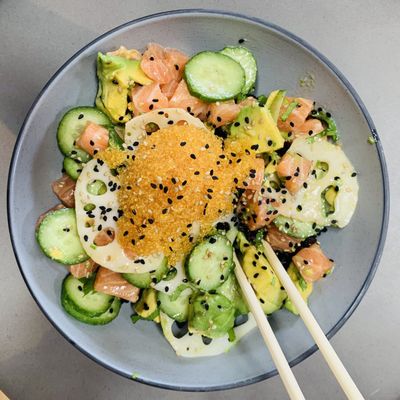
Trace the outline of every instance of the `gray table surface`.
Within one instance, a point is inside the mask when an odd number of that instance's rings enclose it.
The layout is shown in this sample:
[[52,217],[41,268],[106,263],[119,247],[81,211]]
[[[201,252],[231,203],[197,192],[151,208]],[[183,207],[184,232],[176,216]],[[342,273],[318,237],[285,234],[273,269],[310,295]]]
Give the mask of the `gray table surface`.
[[[400,197],[397,169],[399,165],[400,134],[396,121],[400,113],[400,87],[398,77],[400,69],[400,0],[380,1],[369,0],[322,2],[305,0],[301,1],[213,1],[209,0],[180,2],[172,0],[156,1],[80,0],[0,0],[0,194],[0,305],[0,388],[12,399],[24,400],[47,399],[158,399],[173,400],[188,399],[283,399],[287,397],[278,376],[249,387],[222,392],[189,394],[161,390],[130,381],[111,373],[88,359],[64,340],[41,313],[28,292],[17,267],[9,240],[6,221],[6,182],[11,153],[22,121],[37,93],[61,64],[81,47],[102,33],[124,22],[148,14],[171,9],[204,7],[229,10],[258,16],[282,26],[305,39],[327,56],[347,77],[361,96],[375,121],[383,143],[390,173],[392,206],[389,233],[381,263],[373,283],[358,309],[331,342],[367,399],[400,399],[400,311],[399,283],[400,279],[399,223],[400,208],[396,202]],[[345,398],[318,352],[293,369],[308,399],[340,399]]]

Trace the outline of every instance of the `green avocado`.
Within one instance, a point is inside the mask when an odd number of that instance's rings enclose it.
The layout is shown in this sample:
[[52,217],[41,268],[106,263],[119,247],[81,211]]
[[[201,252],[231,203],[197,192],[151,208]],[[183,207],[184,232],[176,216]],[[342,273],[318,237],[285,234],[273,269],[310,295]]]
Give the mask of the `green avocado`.
[[233,329],[235,317],[235,308],[231,301],[221,294],[199,293],[191,298],[191,303],[189,309],[189,331],[195,333],[211,338],[216,338],[224,336]]
[[106,55],[99,52],[97,59],[97,74],[99,82],[96,100],[96,106],[104,112],[116,123],[126,123],[131,117],[127,114],[128,98],[128,91],[136,83],[143,85],[147,85],[153,82],[145,75],[140,66],[140,61],[127,59],[123,57],[112,55]]
[[[301,276],[297,269],[292,262],[287,270],[287,272],[304,300],[307,301],[313,290],[313,284],[305,281]],[[289,298],[287,298],[285,302],[284,307],[289,311],[298,316],[298,311]]]
[[277,122],[278,120],[280,110],[284,99],[286,94],[286,90],[274,90],[276,91],[272,91],[269,95],[266,103],[266,107],[270,110],[271,115],[274,121]]
[[235,308],[235,316],[246,314],[249,312],[247,305],[243,297],[241,290],[234,273],[231,273],[228,277],[226,281],[219,287],[216,290],[217,293],[222,295],[232,302]]
[[259,300],[265,314],[270,314],[276,311],[282,307],[283,303],[287,296],[286,292],[281,285],[279,280],[268,261],[262,252],[257,249],[255,245],[250,245],[246,250],[244,254],[242,263],[243,269]]
[[154,288],[147,288],[149,289],[144,289],[142,293],[139,301],[135,304],[134,308],[140,319],[150,320],[152,321],[159,322],[159,311],[157,301],[157,294]]
[[237,118],[232,124],[229,137],[231,141],[239,142],[244,147],[253,150],[256,154],[263,153],[269,153],[277,150],[283,147],[284,143],[284,140],[270,112],[266,107],[254,106],[250,106],[242,109]]

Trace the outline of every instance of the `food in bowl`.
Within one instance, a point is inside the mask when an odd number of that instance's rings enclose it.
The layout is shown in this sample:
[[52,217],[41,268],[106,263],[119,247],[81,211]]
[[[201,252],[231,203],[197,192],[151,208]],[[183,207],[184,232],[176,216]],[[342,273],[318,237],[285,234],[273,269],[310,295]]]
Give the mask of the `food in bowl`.
[[233,252],[237,253],[266,315],[282,309],[298,314],[259,245],[264,237],[277,253],[304,299],[311,295],[314,283],[332,273],[335,262],[324,254],[316,238],[329,227],[343,228],[349,223],[357,204],[358,189],[357,174],[338,142],[337,128],[331,114],[308,99],[287,96],[286,90],[275,90],[268,95],[253,96],[258,66],[253,55],[246,47],[227,47],[220,51],[203,51],[190,58],[182,52],[151,43],[144,53],[123,47],[97,57],[98,91],[94,106],[79,106],[68,111],[60,121],[57,133],[58,144],[63,156],[63,176],[51,185],[61,203],[39,217],[36,234],[39,245],[47,257],[70,267],[61,289],[61,303],[65,311],[80,322],[95,325],[108,324],[118,316],[122,303],[129,302],[132,307],[132,322],[151,321],[160,325],[164,335],[179,356],[192,357],[216,355],[226,351],[255,326],[234,274]]

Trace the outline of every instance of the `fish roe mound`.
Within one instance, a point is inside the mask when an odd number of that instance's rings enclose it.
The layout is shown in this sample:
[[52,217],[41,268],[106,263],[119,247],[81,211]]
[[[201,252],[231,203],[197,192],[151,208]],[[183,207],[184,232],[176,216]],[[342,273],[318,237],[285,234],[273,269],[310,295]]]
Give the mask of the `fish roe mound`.
[[242,157],[241,163],[232,159],[231,153],[224,151],[222,140],[206,129],[202,129],[188,125],[174,125],[153,133],[137,146],[135,153],[127,151],[113,150],[100,154],[110,167],[115,168],[124,159],[124,168],[119,169],[121,188],[118,192],[119,207],[123,211],[123,215],[118,221],[117,239],[129,255],[133,257],[144,256],[160,252],[166,255],[172,265],[190,251],[195,243],[210,232],[214,223],[223,216],[232,212],[237,183],[245,180],[254,161],[253,157]]

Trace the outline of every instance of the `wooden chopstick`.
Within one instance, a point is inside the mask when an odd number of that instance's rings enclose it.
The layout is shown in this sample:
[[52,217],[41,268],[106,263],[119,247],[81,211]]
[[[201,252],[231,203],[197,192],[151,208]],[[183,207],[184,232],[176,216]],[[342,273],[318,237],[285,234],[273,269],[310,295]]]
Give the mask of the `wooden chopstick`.
[[322,354],[325,360],[342,388],[348,399],[355,400],[364,398],[341,361],[323,332],[318,323],[289,276],[273,250],[269,243],[264,240],[262,242],[266,256],[279,280],[285,289],[291,301],[297,309],[306,326]]
[[247,279],[237,258],[234,252],[235,274],[251,312],[256,320],[258,327],[265,342],[286,389],[289,395],[290,399],[297,400],[305,399],[294,375],[277,340],[264,312],[250,284]]

